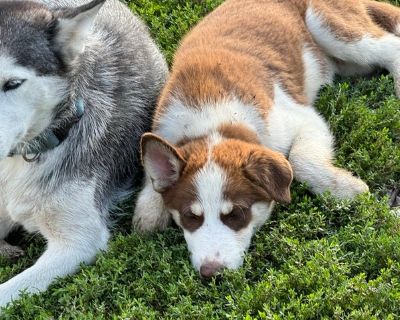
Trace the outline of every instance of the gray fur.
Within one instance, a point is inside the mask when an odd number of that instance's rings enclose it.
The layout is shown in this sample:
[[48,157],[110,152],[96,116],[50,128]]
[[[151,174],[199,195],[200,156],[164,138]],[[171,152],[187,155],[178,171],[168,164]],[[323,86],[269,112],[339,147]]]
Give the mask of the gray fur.
[[[165,80],[167,70],[165,62],[154,43],[150,40],[147,28],[124,6],[117,1],[108,1],[97,17],[91,38],[78,62],[71,68],[66,67],[61,53],[54,50],[53,39],[56,26],[52,26],[54,15],[41,4],[30,2],[0,1],[0,11],[1,49],[16,54],[19,63],[32,68],[43,74],[61,74],[69,79],[70,86],[61,110],[55,110],[53,127],[58,126],[72,116],[71,109],[75,99],[82,97],[85,102],[85,114],[80,122],[71,129],[68,139],[56,150],[42,155],[40,161],[31,166],[47,166],[46,175],[41,177],[42,185],[48,192],[60,186],[62,182],[80,176],[89,179],[96,175],[98,181],[97,196],[99,208],[107,213],[110,199],[118,200],[118,195],[126,192],[138,175],[140,168],[138,161],[138,147],[141,134],[149,128],[151,118],[158,94]],[[43,3],[54,9],[59,9],[64,7],[82,5],[85,1],[44,1]],[[58,161],[48,161],[57,156]]]
[[[17,224],[24,226],[29,232],[40,232],[48,239],[49,247],[35,265],[0,286],[0,308],[13,299],[17,298],[21,289],[33,292],[45,290],[53,279],[75,271],[81,261],[91,263],[98,250],[105,248],[108,237],[107,225],[109,209],[129,193],[134,185],[140,183],[142,171],[139,161],[139,140],[143,132],[150,130],[152,114],[160,91],[165,82],[167,74],[167,64],[151,38],[146,26],[124,5],[116,0],[107,0],[100,10],[85,43],[85,50],[75,60],[66,54],[63,41],[59,35],[62,22],[104,2],[96,0],[87,5],[87,1],[76,0],[10,1],[0,0],[0,57],[11,57],[20,66],[34,70],[40,79],[53,76],[67,85],[53,90],[60,90],[61,101],[55,105],[50,115],[51,123],[46,129],[54,129],[69,123],[75,116],[74,104],[79,98],[84,100],[85,112],[80,121],[72,126],[66,139],[57,147],[42,154],[38,162],[25,163],[20,155],[0,160],[0,241]],[[21,145],[29,144],[34,137],[17,142]],[[0,92],[4,98],[8,92]]]

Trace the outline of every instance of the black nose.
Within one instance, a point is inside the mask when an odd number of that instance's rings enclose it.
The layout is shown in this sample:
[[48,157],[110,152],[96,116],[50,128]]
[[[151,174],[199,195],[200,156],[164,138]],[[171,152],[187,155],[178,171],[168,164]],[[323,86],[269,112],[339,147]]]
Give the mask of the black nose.
[[210,278],[217,274],[223,267],[223,265],[218,262],[214,261],[210,261],[212,262],[207,262],[203,264],[200,268],[200,273],[203,278]]

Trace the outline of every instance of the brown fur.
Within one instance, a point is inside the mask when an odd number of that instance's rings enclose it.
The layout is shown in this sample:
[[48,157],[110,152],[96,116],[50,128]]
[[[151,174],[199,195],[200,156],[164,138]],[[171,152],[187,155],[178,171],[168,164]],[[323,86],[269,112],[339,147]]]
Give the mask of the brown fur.
[[[255,198],[250,196],[249,192],[257,194],[258,200],[264,199],[265,200],[283,202],[290,202],[290,187],[293,177],[291,167],[283,155],[279,153],[260,146],[247,143],[237,140],[227,140],[215,147],[212,151],[212,159],[227,172],[227,176],[232,179],[228,184],[228,188],[232,189],[243,188],[245,185],[248,192],[242,190],[239,194],[240,198]],[[248,185],[251,184],[251,189]]]
[[362,0],[348,0],[344,1],[330,0],[315,0],[311,2],[315,11],[323,16],[328,25],[341,40],[350,42],[360,40],[362,36],[367,33],[371,36],[376,37],[380,37],[384,35],[384,31],[377,25],[376,25],[368,14],[367,8]]
[[[238,231],[248,225],[251,215],[249,215],[251,205],[256,202],[263,201],[269,201],[290,202],[289,188],[292,180],[292,171],[286,159],[280,154],[254,144],[232,139],[228,139],[212,149],[212,157],[215,162],[224,169],[229,178],[225,192],[225,197],[234,203],[235,209],[232,215],[221,215],[221,220],[233,229]],[[195,188],[193,184],[194,176],[207,162],[208,151],[206,141],[202,140],[190,143],[178,149],[174,153],[183,155],[186,165],[183,169],[181,179],[162,194],[166,207],[180,212],[182,226],[190,231],[194,231],[202,225],[204,218],[193,215],[190,211],[190,207],[196,200]],[[236,214],[238,210],[246,214],[242,215]]]
[[237,232],[247,227],[251,221],[251,217],[252,217],[250,208],[244,207],[236,206],[229,215],[221,215],[221,221],[227,226],[233,230]]
[[322,64],[325,59],[323,53],[313,40],[306,28],[304,20],[307,3],[311,2],[315,11],[322,15],[330,28],[344,41],[357,41],[366,33],[374,37],[382,37],[385,32],[381,27],[392,31],[400,18],[389,5],[373,1],[349,0],[344,1],[330,0],[285,0],[228,0],[199,23],[184,39],[176,54],[170,78],[161,96],[154,123],[154,129],[157,129],[157,121],[173,99],[179,99],[189,107],[199,108],[206,102],[215,102],[235,97],[246,103],[258,106],[260,113],[266,116],[273,100],[273,83],[279,81],[296,101],[302,104],[307,102],[304,92],[304,72],[302,54],[305,45],[314,51],[315,55],[320,57]]
[[186,229],[193,232],[202,225],[204,218],[193,215],[190,211],[190,207],[196,200],[196,195],[195,188],[193,184],[193,178],[197,171],[205,165],[207,161],[207,144],[205,138],[200,138],[184,144],[179,148],[176,148],[175,153],[182,155],[183,161],[185,164],[182,170],[181,177],[178,182],[162,193],[165,205],[167,208],[179,211],[182,226]]
[[224,125],[219,126],[218,131],[224,138],[231,139],[239,140],[254,144],[260,144],[259,138],[258,138],[256,133],[252,131],[245,126],[240,124],[224,124]]
[[[237,99],[255,109],[266,119],[274,99],[274,84],[279,83],[299,105],[308,103],[305,91],[303,56],[304,48],[308,48],[319,58],[322,69],[328,64],[328,58],[314,41],[307,29],[305,22],[306,10],[309,2],[316,13],[320,15],[341,41],[358,41],[365,33],[372,37],[382,37],[386,31],[393,31],[400,20],[400,15],[386,4],[363,0],[228,0],[205,18],[184,38],[176,54],[170,78],[161,95],[154,119],[153,130],[159,129],[159,122],[174,100],[178,100],[188,108],[200,109],[205,105],[211,103],[221,108],[217,103]],[[235,230],[245,227],[251,219],[250,206],[256,201],[269,201],[290,202],[290,186],[293,176],[289,163],[282,155],[261,146],[257,133],[239,124],[226,123],[220,126],[217,131],[226,139],[211,150],[212,159],[225,170],[228,180],[225,196],[235,202],[234,214],[220,217],[223,222]],[[162,194],[167,207],[180,211],[182,223],[187,230],[195,231],[205,220],[190,214],[190,205],[196,200],[193,178],[197,171],[206,164],[209,154],[207,137],[198,137],[192,140],[186,138],[177,144],[176,153],[182,157],[185,163],[180,180],[171,188]]]
[[394,33],[399,36],[399,34],[395,28],[400,24],[400,11],[393,10],[393,6],[387,3],[367,0],[365,3],[368,12],[373,21],[388,32]]
[[258,106],[261,114],[267,115],[273,99],[273,82],[280,81],[299,103],[305,103],[302,57],[303,43],[308,43],[310,48],[319,49],[307,32],[303,19],[305,7],[301,8],[291,1],[230,0],[226,2],[208,16],[186,36],[176,54],[170,79],[161,96],[153,127],[157,130],[157,121],[173,99],[179,99],[189,107],[199,108],[206,102],[215,102],[235,97],[246,103]]

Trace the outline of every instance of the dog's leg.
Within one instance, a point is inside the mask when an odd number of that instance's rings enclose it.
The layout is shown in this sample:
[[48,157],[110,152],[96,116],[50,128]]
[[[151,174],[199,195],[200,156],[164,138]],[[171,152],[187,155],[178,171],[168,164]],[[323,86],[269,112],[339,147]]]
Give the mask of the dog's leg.
[[171,220],[171,215],[167,211],[164,206],[162,196],[158,192],[154,191],[152,184],[149,178],[147,178],[143,190],[139,194],[137,201],[133,218],[133,225],[136,230],[140,232],[148,232],[152,231],[165,229],[169,224]]
[[[362,68],[380,67],[388,70],[394,77],[397,96],[400,97],[400,38],[393,33],[389,32],[378,23],[375,22],[368,12],[373,12],[361,1],[350,0],[348,1],[324,1],[312,3],[307,10],[306,17],[306,23],[309,30],[315,40],[327,53],[331,57]],[[397,12],[397,8],[391,7],[393,12]]]
[[332,162],[333,158],[333,137],[327,125],[323,119],[315,113],[315,117],[309,118],[310,122],[305,121],[293,143],[289,155],[289,161],[291,164],[294,172],[294,176],[298,181],[305,182],[309,185],[314,193],[322,193],[326,191],[330,191],[334,197],[342,199],[352,198],[361,193],[368,191],[368,186],[360,179],[354,176],[350,172],[334,166]]
[[11,301],[19,297],[21,290],[30,293],[36,293],[45,290],[56,278],[65,276],[76,272],[80,263],[92,263],[98,251],[106,248],[109,233],[101,212],[96,208],[94,190],[86,185],[80,184],[80,187],[75,184],[74,186],[64,186],[58,195],[54,195],[42,206],[40,212],[35,213],[34,217],[40,232],[48,241],[47,249],[34,265],[6,282],[0,285],[0,307],[4,306]]

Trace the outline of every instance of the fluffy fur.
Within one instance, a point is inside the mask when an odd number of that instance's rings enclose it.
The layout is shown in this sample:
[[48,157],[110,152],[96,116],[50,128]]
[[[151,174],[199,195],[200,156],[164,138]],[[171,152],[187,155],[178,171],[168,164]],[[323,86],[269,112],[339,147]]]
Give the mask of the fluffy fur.
[[[308,184],[314,193],[329,191],[337,198],[352,198],[368,189],[367,185],[349,172],[334,165],[334,139],[325,121],[312,106],[321,87],[332,82],[334,74],[357,74],[369,72],[375,68],[386,68],[393,74],[398,95],[400,91],[399,36],[400,10],[394,6],[367,0],[289,0],[285,1],[265,0],[227,0],[193,29],[185,38],[176,54],[171,76],[162,94],[153,122],[153,134],[145,134],[142,143],[143,162],[148,176],[135,211],[134,225],[143,232],[166,227],[171,215],[184,232],[195,268],[205,277],[211,276],[223,267],[236,268],[240,266],[253,234],[269,217],[274,203],[291,201],[289,189],[292,177]],[[164,185],[160,190],[155,185]]]
[[[108,223],[109,208],[126,196],[142,176],[138,160],[139,137],[148,129],[157,97],[165,81],[167,70],[165,61],[150,37],[146,27],[121,3],[115,0],[85,2],[76,0],[57,1],[45,0],[38,2],[1,0],[0,5],[0,122],[0,239],[4,239],[15,226],[23,226],[27,231],[41,233],[48,242],[47,249],[33,266],[0,285],[0,307],[17,298],[22,290],[32,293],[45,290],[54,279],[75,272],[81,263],[92,263],[99,250],[106,249],[109,236]],[[42,153],[36,162],[28,163],[19,155],[7,157],[12,149],[21,150],[46,129],[56,129],[71,122],[76,112],[75,102],[82,99],[86,111],[80,121],[72,125],[67,138],[55,149]],[[11,86],[13,79],[22,82],[16,87]]]

